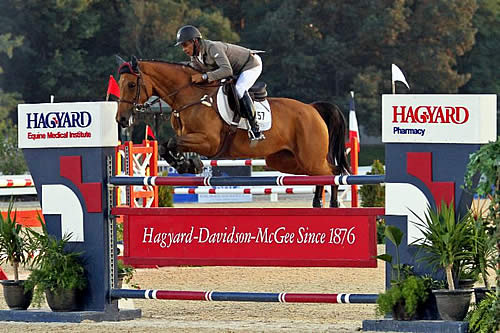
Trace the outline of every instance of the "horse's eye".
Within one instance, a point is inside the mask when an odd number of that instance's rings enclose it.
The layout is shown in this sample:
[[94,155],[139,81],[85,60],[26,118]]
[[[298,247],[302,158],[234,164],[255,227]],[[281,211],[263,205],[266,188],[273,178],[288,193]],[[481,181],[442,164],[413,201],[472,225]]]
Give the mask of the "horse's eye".
[[136,87],[136,84],[132,82],[130,82],[129,84],[128,82],[128,87],[132,89]]

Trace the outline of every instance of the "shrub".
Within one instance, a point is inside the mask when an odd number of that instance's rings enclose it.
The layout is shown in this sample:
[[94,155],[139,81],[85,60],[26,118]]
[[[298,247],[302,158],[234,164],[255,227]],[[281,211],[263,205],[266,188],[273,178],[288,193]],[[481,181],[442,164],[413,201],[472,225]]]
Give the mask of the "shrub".
[[467,314],[465,320],[469,322],[469,332],[474,333],[484,333],[498,331],[499,327],[499,315],[497,315],[496,308],[499,301],[496,295],[492,292],[487,293],[486,297],[480,304],[476,304],[475,308]]
[[[158,206],[161,207],[173,207],[173,187],[171,186],[160,186],[158,189]],[[168,174],[167,172],[163,172],[160,176],[167,176]]]
[[[375,185],[363,185],[359,190],[360,195],[362,200],[361,205],[363,207],[384,207],[385,203],[385,189],[382,184],[377,184]],[[382,164],[379,160],[374,160],[373,165],[372,163],[371,171],[367,173],[368,175],[381,174],[385,174],[384,168]]]

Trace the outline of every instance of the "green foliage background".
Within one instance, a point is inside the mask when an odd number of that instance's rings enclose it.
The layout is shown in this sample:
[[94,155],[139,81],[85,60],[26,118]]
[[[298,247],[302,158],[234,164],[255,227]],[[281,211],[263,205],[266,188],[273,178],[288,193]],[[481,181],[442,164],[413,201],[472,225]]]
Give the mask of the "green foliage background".
[[[0,66],[3,70],[0,76],[0,140],[9,142],[0,146],[0,160],[18,159],[3,152],[15,144],[16,105],[21,102],[30,103],[48,102],[51,95],[55,95],[55,102],[104,100],[109,74],[116,74],[117,65],[114,55],[118,54],[127,59],[133,54],[141,58],[182,61],[187,60],[179,48],[172,47],[177,29],[184,24],[196,24],[206,38],[236,43],[255,49],[265,50],[262,80],[267,81],[270,95],[295,98],[307,102],[322,100],[338,103],[347,114],[348,91],[355,90],[358,121],[365,133],[378,136],[381,129],[380,95],[391,91],[390,63],[395,63],[404,71],[413,93],[498,93],[500,85],[498,66],[500,50],[500,5],[498,0],[443,0],[429,1],[399,0],[376,1],[256,0],[252,1],[174,0],[28,0],[0,0]],[[23,168],[22,161],[0,166],[0,172],[9,173]],[[409,93],[401,83],[397,87],[398,93]],[[163,142],[166,138],[166,131],[158,134]]]

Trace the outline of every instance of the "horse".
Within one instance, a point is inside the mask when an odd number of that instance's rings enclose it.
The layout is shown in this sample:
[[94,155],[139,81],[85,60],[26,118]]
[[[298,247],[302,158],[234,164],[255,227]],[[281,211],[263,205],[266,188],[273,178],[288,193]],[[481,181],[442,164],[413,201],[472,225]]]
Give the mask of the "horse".
[[[246,130],[237,129],[228,141],[229,126],[222,120],[217,111],[216,101],[210,102],[220,87],[219,81],[209,83],[195,84],[191,82],[191,75],[198,72],[187,64],[156,60],[138,60],[134,56],[131,61],[122,63],[118,68],[120,92],[116,120],[123,128],[132,125],[135,114],[150,106],[147,101],[153,96],[159,97],[171,106],[172,111],[171,124],[177,135],[160,145],[159,154],[180,173],[200,173],[203,165],[199,159],[185,159],[183,152],[194,152],[206,157],[229,158],[265,158],[268,167],[285,173],[305,175],[335,175],[346,174],[350,172],[345,152],[346,120],[338,106],[327,102],[316,102],[308,104],[290,98],[267,98],[272,112],[272,126],[265,134],[266,140],[250,142]],[[315,189],[312,207],[321,207],[323,187],[318,185]],[[330,207],[338,207],[338,186],[332,185]]]

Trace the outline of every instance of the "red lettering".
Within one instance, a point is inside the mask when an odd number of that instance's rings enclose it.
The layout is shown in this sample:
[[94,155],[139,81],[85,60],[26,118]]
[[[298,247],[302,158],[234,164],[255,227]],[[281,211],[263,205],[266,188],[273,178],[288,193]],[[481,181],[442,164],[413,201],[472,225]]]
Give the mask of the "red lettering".
[[[468,121],[469,117],[469,112],[467,108],[461,106],[457,106],[459,107],[456,107],[455,117],[453,117],[452,122],[456,124],[462,124]],[[463,110],[464,117],[462,121],[460,121],[461,110]]]
[[[418,106],[415,110],[414,114],[415,118],[418,123],[424,123],[428,122],[429,116],[429,111],[425,112],[425,110],[429,110],[431,108],[428,106]],[[424,108],[423,112],[420,112],[422,108],[423,110]]]
[[[437,122],[441,123],[445,123],[446,122],[444,117],[442,108],[440,107],[438,107],[435,119],[435,121],[433,122],[437,123]],[[437,120],[440,119],[440,121]]]
[[463,124],[467,122],[469,118],[469,112],[467,108],[462,106],[431,106],[421,105],[419,106],[393,105],[393,123],[446,123]]
[[413,109],[411,105],[408,109],[406,121],[404,122],[408,122],[409,120],[409,118],[411,118],[411,122],[414,123],[416,122]]
[[450,123],[450,121],[452,121],[454,117],[455,112],[455,108],[450,106],[446,106],[445,108],[446,112],[446,123]]
[[440,108],[435,106],[434,107],[430,107],[428,108],[429,114],[429,123],[435,123],[436,121],[436,116],[435,118],[436,113],[436,109],[437,110]]
[[[399,107],[395,105],[394,107],[393,105],[393,123],[401,122],[407,122],[405,121],[404,121],[405,115],[405,106],[401,106],[401,112],[397,112],[398,108]],[[398,116],[402,117],[400,121],[397,120]]]

